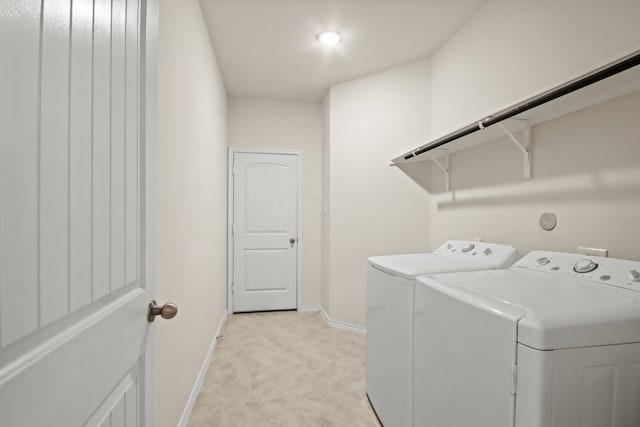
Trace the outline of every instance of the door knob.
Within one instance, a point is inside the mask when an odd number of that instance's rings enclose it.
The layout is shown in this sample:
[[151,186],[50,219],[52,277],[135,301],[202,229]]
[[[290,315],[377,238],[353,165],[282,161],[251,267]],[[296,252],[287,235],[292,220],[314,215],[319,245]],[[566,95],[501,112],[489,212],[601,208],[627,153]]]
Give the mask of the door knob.
[[296,239],[292,237],[289,241],[291,242],[289,243],[293,245],[294,243],[295,245]]
[[149,303],[148,321],[153,322],[156,316],[160,315],[163,319],[170,319],[176,316],[178,310],[177,305],[171,303],[167,303],[160,307],[157,304],[155,300],[154,300]]

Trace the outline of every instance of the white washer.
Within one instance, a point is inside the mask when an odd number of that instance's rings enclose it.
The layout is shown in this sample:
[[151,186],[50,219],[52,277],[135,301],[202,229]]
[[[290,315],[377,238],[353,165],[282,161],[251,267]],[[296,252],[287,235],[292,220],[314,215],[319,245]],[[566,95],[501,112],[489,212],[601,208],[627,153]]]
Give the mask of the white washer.
[[392,427],[412,426],[412,376],[414,292],[415,279],[418,275],[457,271],[483,270],[509,267],[517,257],[517,250],[512,246],[484,243],[452,240],[447,242],[431,253],[369,257],[367,297],[368,310],[367,317],[366,358],[366,389],[370,400],[379,418],[384,425]]
[[533,251],[508,270],[447,274],[418,278],[416,285],[414,358],[414,426],[496,427],[640,427],[640,262],[551,252]]

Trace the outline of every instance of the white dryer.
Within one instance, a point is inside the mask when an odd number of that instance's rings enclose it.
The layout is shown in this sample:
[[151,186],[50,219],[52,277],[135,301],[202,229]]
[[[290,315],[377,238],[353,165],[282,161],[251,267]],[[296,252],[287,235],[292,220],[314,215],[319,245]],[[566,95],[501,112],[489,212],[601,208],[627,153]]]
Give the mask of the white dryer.
[[389,427],[412,426],[412,381],[414,290],[415,280],[418,275],[457,271],[483,270],[509,267],[517,258],[517,250],[512,246],[484,243],[452,240],[445,243],[433,252],[412,254],[369,257],[367,293],[366,378],[366,390],[373,407],[382,423]]
[[534,250],[508,270],[445,274],[419,278],[416,285],[414,358],[414,425],[436,427],[640,427],[640,262]]

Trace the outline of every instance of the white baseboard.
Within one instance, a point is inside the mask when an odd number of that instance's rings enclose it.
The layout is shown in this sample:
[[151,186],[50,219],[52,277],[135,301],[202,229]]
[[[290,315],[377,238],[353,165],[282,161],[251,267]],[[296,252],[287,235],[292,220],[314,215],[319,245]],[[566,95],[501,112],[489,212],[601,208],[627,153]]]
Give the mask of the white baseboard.
[[366,334],[366,328],[365,328],[348,323],[336,320],[331,319],[327,314],[323,307],[321,305],[319,308],[323,318],[328,325],[336,328],[343,329],[363,334]]
[[217,342],[217,338],[220,334],[223,326],[227,318],[227,311],[225,311],[221,319],[205,359],[188,400],[177,427],[186,427],[189,418],[193,409],[194,405],[203,383],[213,355]]
[[300,312],[315,312],[320,310],[322,308],[319,306],[303,306],[296,309]]

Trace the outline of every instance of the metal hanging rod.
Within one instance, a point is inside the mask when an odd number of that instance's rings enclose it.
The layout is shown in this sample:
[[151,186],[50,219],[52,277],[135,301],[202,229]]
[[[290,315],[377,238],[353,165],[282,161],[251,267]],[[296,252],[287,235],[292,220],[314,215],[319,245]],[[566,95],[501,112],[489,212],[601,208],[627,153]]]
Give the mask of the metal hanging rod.
[[448,143],[470,134],[478,131],[544,104],[588,86],[636,66],[640,65],[640,51],[637,51],[615,62],[537,95],[530,98],[513,106],[500,111],[477,122],[466,126],[456,131],[435,140],[422,147],[404,155],[403,159],[408,160],[414,157],[442,146]]

